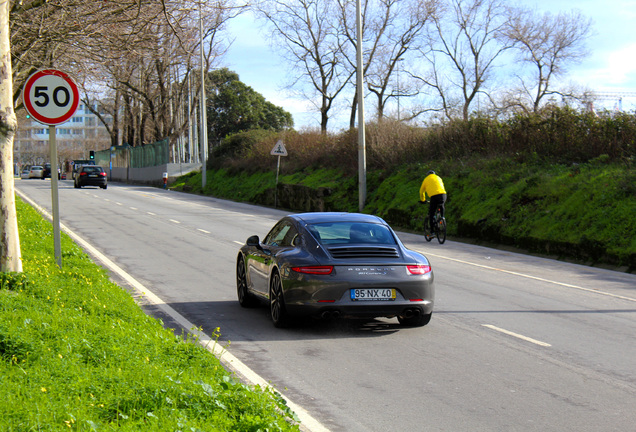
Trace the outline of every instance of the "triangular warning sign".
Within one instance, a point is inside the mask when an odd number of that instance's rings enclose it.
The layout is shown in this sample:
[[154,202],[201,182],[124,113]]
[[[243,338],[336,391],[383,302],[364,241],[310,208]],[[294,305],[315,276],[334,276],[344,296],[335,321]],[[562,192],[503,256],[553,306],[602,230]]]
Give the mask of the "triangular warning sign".
[[282,140],[279,140],[274,147],[271,152],[271,155],[280,156],[287,156],[288,154],[286,149]]

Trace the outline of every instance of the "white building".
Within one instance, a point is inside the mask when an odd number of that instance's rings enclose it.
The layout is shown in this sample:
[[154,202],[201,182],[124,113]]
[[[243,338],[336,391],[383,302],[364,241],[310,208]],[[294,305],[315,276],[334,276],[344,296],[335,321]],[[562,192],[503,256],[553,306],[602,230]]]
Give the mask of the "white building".
[[[66,122],[55,127],[58,158],[60,165],[67,161],[78,159],[88,159],[90,150],[103,150],[110,147],[111,141],[109,133],[97,116],[88,110],[84,104],[80,104],[74,115]],[[33,165],[41,165],[48,162],[50,158],[49,141],[49,126],[40,123],[28,117],[26,112],[23,110],[18,113],[18,127],[16,136],[14,140],[14,161],[18,166]],[[112,115],[102,114],[107,122],[112,122]]]

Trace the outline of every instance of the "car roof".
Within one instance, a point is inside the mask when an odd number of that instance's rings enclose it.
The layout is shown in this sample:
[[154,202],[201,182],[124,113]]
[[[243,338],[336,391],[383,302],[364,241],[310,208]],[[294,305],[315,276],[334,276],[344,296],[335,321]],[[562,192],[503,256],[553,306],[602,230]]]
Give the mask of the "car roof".
[[382,219],[374,215],[357,213],[337,212],[310,212],[308,213],[304,213],[289,215],[288,217],[307,224],[338,222],[356,222],[376,223],[387,224]]

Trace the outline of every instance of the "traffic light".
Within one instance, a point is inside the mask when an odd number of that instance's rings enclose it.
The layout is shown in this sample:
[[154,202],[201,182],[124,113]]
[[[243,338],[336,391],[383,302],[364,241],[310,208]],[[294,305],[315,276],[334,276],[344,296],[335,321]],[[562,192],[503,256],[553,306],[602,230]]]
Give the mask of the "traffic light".
[[89,158],[90,160],[94,160],[95,158],[95,151],[91,150],[90,149]]

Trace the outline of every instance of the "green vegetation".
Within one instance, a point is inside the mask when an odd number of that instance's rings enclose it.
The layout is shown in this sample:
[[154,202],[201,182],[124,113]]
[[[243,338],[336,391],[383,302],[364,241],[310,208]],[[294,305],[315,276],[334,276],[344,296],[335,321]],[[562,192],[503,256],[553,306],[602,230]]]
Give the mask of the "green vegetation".
[[24,273],[0,275],[0,431],[60,431],[65,430],[96,431],[109,430],[136,431],[299,431],[287,419],[293,416],[280,396],[270,390],[244,385],[225,370],[216,357],[189,337],[176,336],[157,320],[144,314],[129,294],[110,281],[106,272],[92,262],[86,254],[66,236],[62,236],[63,268],[59,270],[53,256],[52,226],[30,207],[17,200]]
[[[417,204],[419,188],[424,174],[434,168],[444,179],[449,195],[447,210],[449,235],[464,240],[513,247],[532,252],[594,265],[610,265],[636,272],[636,117],[627,114],[599,117],[561,109],[530,117],[516,117],[504,122],[476,119],[428,129],[411,128],[390,122],[369,126],[367,136],[367,199],[364,212],[377,214],[399,229],[423,232],[425,208]],[[232,153],[219,151],[209,165],[206,189],[202,192],[199,172],[184,176],[172,185],[174,189],[273,206],[276,192],[278,206],[293,211],[331,210],[336,211],[358,211],[357,150],[355,131],[332,135],[292,132],[262,135],[260,141],[239,135],[233,138],[240,144]],[[278,139],[284,139],[289,156],[282,159],[278,190],[275,189],[276,161],[269,153]]]
[[293,126],[293,119],[290,113],[266,100],[262,95],[239,80],[239,75],[225,68],[221,68],[208,73],[206,85],[208,97],[207,104],[208,136],[210,140],[216,142],[232,134],[252,129],[279,130]]

